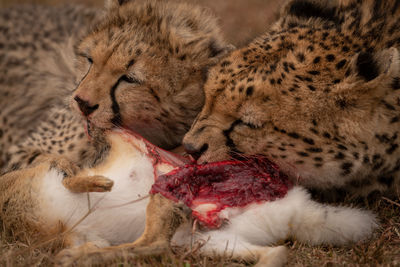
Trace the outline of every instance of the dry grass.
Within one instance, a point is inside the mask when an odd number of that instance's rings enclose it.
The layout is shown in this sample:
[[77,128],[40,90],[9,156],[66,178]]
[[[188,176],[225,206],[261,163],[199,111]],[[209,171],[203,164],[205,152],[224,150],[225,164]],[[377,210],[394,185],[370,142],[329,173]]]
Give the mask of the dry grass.
[[[289,261],[287,266],[400,266],[400,203],[383,197],[368,206],[379,216],[381,228],[374,233],[374,237],[367,241],[343,247],[321,246],[310,246],[289,241],[285,244],[290,248]],[[53,257],[60,249],[62,242],[62,236],[46,241],[35,241],[28,237],[23,241],[17,241],[12,238],[13,234],[6,231],[3,226],[0,241],[0,266],[50,266],[53,262]],[[246,266],[246,262],[235,262],[229,259],[229,256],[212,258],[207,257],[203,257],[197,253],[196,245],[190,250],[183,250],[180,248],[174,248],[175,253],[167,253],[157,256],[142,256],[140,257],[124,256],[115,259],[111,262],[103,262],[103,265],[144,266]]]
[[[338,248],[326,246],[313,247],[293,242],[285,243],[290,249],[290,253],[288,266],[400,266],[400,199],[392,200],[381,198],[369,206],[379,217],[381,227],[372,239],[366,242]],[[221,24],[228,40],[237,45],[241,45],[263,32],[268,26],[277,11],[277,4],[280,0],[188,0],[210,7],[221,19]],[[47,266],[52,264],[53,255],[59,251],[61,242],[60,238],[50,241],[34,241],[28,237],[24,240],[18,241],[13,239],[14,233],[8,233],[4,227],[0,234],[0,266]],[[175,254],[168,253],[155,257],[142,257],[134,259],[116,259],[112,265],[154,266],[242,266],[246,263],[231,262],[228,257],[214,259],[199,256],[196,252],[184,251],[177,249]],[[0,0],[0,6],[23,3],[42,3],[46,4],[73,3],[82,3],[82,0]],[[102,6],[103,0],[86,0],[84,4]]]

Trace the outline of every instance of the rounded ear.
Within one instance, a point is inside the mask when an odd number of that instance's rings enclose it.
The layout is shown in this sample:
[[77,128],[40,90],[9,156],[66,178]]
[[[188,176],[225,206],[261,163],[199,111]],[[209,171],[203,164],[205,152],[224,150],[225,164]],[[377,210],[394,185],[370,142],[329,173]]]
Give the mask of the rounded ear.
[[398,78],[399,75],[400,77],[400,54],[398,49],[394,47],[390,47],[392,48],[386,49],[377,54],[377,58],[376,59],[380,68],[382,73],[388,75],[389,77],[393,77]]
[[374,54],[366,52],[361,52],[354,56],[350,64],[350,71],[357,76],[367,82],[383,82],[386,80],[397,78],[400,76],[400,58],[398,49],[394,47],[390,47],[392,48],[382,50]]
[[217,45],[213,43],[214,44],[210,44],[209,50],[210,48],[210,64],[217,64],[220,60],[221,59],[227,55],[232,51],[236,49],[236,47],[235,46],[230,44],[218,47],[215,46]]
[[125,3],[133,1],[134,0],[105,0],[105,6],[107,10],[117,8],[125,4]]
[[336,14],[338,5],[339,4],[337,0],[288,0],[284,5],[281,13],[281,17],[285,17],[289,15],[299,19],[303,19],[318,18],[325,20],[332,21],[336,22],[338,19]]
[[342,103],[351,102],[351,101],[360,103],[364,100],[369,101],[373,101],[370,99],[375,99],[379,100],[392,93],[396,90],[400,90],[400,55],[398,49],[394,47],[382,50],[373,54],[366,52],[361,52],[355,55],[350,62],[348,73],[349,79],[338,85],[338,87],[333,91],[336,95],[332,98],[340,98]]
[[217,47],[211,47],[213,45],[210,45],[210,53],[210,57],[205,65],[202,65],[201,71],[202,73],[203,80],[206,81],[208,77],[208,75],[209,69],[217,64],[221,61],[221,59],[228,55],[231,51],[235,50],[237,48],[233,45],[229,44],[227,45],[216,48]]

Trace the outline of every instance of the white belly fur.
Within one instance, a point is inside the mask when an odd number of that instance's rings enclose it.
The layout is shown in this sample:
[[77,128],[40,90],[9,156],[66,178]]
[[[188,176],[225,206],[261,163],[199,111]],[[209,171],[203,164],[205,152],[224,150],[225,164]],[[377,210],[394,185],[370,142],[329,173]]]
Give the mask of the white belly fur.
[[[221,253],[232,251],[239,253],[257,249],[261,246],[270,245],[289,236],[296,236],[300,241],[315,244],[341,244],[351,241],[357,241],[369,235],[376,226],[375,218],[371,213],[352,208],[327,206],[312,201],[305,190],[295,186],[286,197],[276,201],[250,205],[244,208],[227,208],[222,213],[229,221],[226,225],[217,230],[196,232],[195,237],[191,237],[191,227],[187,225],[182,226],[173,238],[173,242],[180,245],[189,245],[191,241],[202,240],[209,240],[201,250],[209,253],[213,251]],[[56,170],[50,170],[43,178],[42,189],[40,193],[42,202],[39,216],[46,221],[54,223],[60,221],[65,225],[70,228],[76,225],[74,229],[77,233],[86,235],[85,241],[108,241],[103,245],[131,242],[138,238],[143,232],[145,224],[145,215],[148,199],[125,205],[123,205],[147,195],[154,181],[154,175],[152,162],[143,151],[143,147],[133,147],[122,139],[116,136],[105,164],[89,170],[89,175],[99,174],[111,179],[115,182],[112,191],[107,193],[89,193],[90,206],[95,207],[92,213],[83,220],[77,224],[87,213],[89,208],[88,195],[73,193],[64,188],[61,182],[64,177]],[[173,167],[166,168],[163,166],[166,172]]]
[[142,152],[132,148],[132,144],[128,144],[121,140],[115,140],[105,165],[89,170],[87,175],[102,175],[114,181],[114,185],[111,192],[103,193],[72,193],[63,186],[61,182],[63,178],[62,174],[53,169],[48,172],[43,179],[41,195],[41,212],[40,217],[54,222],[60,221],[69,228],[74,226],[78,222],[88,213],[90,199],[90,206],[95,208],[91,214],[82,221],[74,228],[76,232],[90,234],[89,239],[97,238],[106,240],[111,244],[117,244],[127,242],[131,242],[138,238],[144,231],[146,206],[148,202],[147,198],[134,203],[123,205],[147,195],[154,181],[154,177],[153,166],[149,158]]

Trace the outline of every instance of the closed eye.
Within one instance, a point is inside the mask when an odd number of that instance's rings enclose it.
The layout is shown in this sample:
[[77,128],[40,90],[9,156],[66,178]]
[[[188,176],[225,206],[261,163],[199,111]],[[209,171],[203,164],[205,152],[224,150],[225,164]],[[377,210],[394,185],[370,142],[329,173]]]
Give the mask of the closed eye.
[[124,75],[119,79],[128,83],[135,84],[141,84],[141,81],[134,77],[129,76],[125,75]]
[[261,124],[256,124],[249,122],[242,121],[242,124],[252,129],[259,129],[263,127],[265,125]]
[[262,127],[260,126],[258,126],[251,123],[243,123],[244,125],[252,129],[258,129]]
[[84,53],[78,53],[78,55],[84,58],[91,64],[93,64],[93,60],[88,54]]
[[89,63],[92,64],[93,64],[93,59],[89,57],[86,57]]

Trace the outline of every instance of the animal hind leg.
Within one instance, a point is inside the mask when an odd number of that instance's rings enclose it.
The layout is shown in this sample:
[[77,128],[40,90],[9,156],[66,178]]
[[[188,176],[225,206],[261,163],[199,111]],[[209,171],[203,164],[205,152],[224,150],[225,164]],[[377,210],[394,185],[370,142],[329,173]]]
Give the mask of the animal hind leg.
[[287,248],[284,246],[266,246],[254,245],[249,242],[241,240],[240,237],[236,236],[232,233],[224,234],[222,230],[220,234],[218,229],[211,236],[210,240],[204,244],[204,245],[201,249],[201,254],[208,256],[225,256],[235,260],[255,263],[255,266],[262,267],[276,267],[283,266],[287,261]]
[[257,250],[258,258],[257,264],[254,266],[259,267],[274,267],[283,266],[287,261],[287,248],[284,246],[278,246],[274,247],[263,247]]
[[239,260],[243,260],[247,262],[251,262],[255,263],[254,267],[278,267],[283,266],[287,261],[287,254],[288,254],[286,246],[265,246],[249,245],[243,248],[237,248],[233,251],[231,255],[232,259]]
[[170,241],[175,232],[180,225],[187,220],[188,214],[188,210],[182,205],[167,199],[160,194],[150,195],[150,201],[147,207],[146,214],[146,221],[145,230],[142,236],[134,242],[120,245],[101,248],[97,247],[93,247],[88,250],[86,250],[84,254],[80,253],[75,253],[73,256],[69,255],[69,262],[74,262],[83,260],[87,261],[91,264],[108,262],[109,261],[119,257],[124,258],[132,258],[144,255],[156,255],[170,250]]
[[[75,233],[70,233],[65,236],[65,249],[61,250],[56,256],[54,260],[54,266],[70,266],[80,259],[91,252],[91,251],[95,251],[102,247],[105,247],[110,245],[105,239],[100,238],[96,235],[91,235]],[[84,240],[88,240],[88,239],[92,241],[87,242]]]
[[180,225],[187,221],[191,210],[182,204],[174,202],[164,197],[160,194],[155,194],[150,196],[150,200],[146,210],[146,221],[144,233],[135,242],[112,247],[104,248],[104,251],[118,249],[134,249],[135,252],[146,254],[151,254],[153,250],[155,254],[162,250],[168,250],[169,248],[171,239]]
[[140,254],[156,254],[169,249],[171,240],[177,229],[181,224],[187,220],[188,214],[188,209],[185,209],[183,204],[176,203],[166,198],[159,194],[150,195],[150,200],[146,210],[146,221],[144,233],[134,242],[115,246],[107,247],[100,250],[97,252],[105,253],[120,250],[128,250]]
[[169,246],[170,242],[178,227],[188,220],[191,213],[190,209],[184,205],[179,203],[176,203],[164,197],[160,194],[155,194],[150,196],[150,201],[146,210],[146,220],[145,231],[141,237],[133,243],[133,246],[140,247],[144,247],[163,243],[167,246]]

